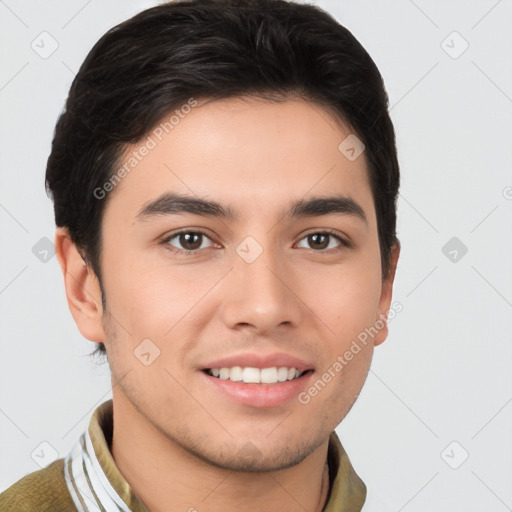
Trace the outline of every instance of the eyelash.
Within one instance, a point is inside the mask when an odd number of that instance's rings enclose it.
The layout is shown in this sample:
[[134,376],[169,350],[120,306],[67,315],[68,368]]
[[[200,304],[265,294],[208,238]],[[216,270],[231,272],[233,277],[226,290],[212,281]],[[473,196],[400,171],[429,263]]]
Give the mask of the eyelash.
[[[182,230],[168,236],[161,242],[165,249],[174,254],[181,254],[187,256],[194,255],[206,249],[198,249],[192,250],[178,249],[170,245],[169,242],[183,234],[199,234],[209,239],[213,242],[206,232],[199,229],[195,230]],[[321,231],[314,231],[307,234],[302,238],[301,238],[299,242],[312,235],[328,235],[339,241],[341,246],[347,248],[351,246],[349,242],[343,239],[333,231],[328,229]],[[327,252],[327,249],[319,250],[309,249],[317,253]],[[341,249],[338,247],[334,249]]]

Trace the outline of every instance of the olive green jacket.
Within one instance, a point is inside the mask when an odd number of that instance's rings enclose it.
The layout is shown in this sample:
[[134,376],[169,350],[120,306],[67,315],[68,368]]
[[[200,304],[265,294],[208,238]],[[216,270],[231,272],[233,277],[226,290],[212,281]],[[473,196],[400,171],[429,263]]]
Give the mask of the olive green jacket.
[[[57,459],[41,470],[29,474],[19,480],[0,495],[0,512],[74,512],[98,510],[122,510],[105,504],[91,485],[88,499],[79,498],[78,486],[71,469],[72,460],[68,457]],[[81,445],[77,443],[73,453],[86,451],[88,446],[96,463],[97,473],[110,484],[110,494],[116,500],[121,500],[122,508],[134,512],[150,512],[141,500],[136,496],[118,469],[110,452],[113,425],[112,400],[108,400],[100,405],[93,413],[88,430],[81,436]],[[323,512],[360,512],[366,497],[366,486],[355,472],[345,451],[334,431],[329,442],[328,457],[330,484],[329,497]],[[83,478],[82,485],[88,486],[88,476]],[[89,437],[88,444],[84,441],[88,432]],[[76,505],[74,499],[81,503],[81,507]],[[92,500],[97,501],[93,506]]]

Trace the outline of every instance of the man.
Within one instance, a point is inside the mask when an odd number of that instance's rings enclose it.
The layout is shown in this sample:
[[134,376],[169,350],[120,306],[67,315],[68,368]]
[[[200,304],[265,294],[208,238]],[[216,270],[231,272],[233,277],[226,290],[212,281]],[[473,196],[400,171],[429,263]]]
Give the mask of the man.
[[387,112],[387,94],[375,64],[350,32],[317,7],[278,0],[193,0],[165,4],[145,11],[107,32],[91,50],[72,85],[65,109],[58,122],[47,169],[47,185],[55,204],[57,257],[62,268],[69,307],[80,332],[106,355],[111,371],[113,399],[101,404],[70,454],[21,479],[0,496],[0,510],[247,511],[360,511],[367,492],[334,431],[355,402],[367,376],[374,347],[385,340],[399,246],[395,231],[399,175],[393,128]]

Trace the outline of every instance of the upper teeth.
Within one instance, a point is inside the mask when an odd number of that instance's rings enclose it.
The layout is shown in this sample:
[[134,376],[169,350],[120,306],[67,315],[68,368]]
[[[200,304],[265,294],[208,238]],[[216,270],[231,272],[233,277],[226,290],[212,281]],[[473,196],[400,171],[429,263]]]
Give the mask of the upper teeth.
[[210,369],[208,373],[223,380],[229,380],[237,382],[243,381],[245,383],[258,383],[271,384],[279,382],[283,382],[297,378],[303,373],[295,368],[281,367],[258,368],[248,367],[243,368],[239,366],[229,368],[227,367]]

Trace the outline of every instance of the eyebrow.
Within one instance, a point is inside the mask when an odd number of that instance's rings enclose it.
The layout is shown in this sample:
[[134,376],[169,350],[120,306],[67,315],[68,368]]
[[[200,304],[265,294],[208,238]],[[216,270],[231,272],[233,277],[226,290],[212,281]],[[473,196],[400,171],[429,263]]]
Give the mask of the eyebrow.
[[[166,193],[158,198],[145,204],[137,215],[138,220],[143,221],[156,216],[187,213],[210,217],[215,217],[230,220],[236,220],[237,216],[234,210],[215,201],[173,193]],[[344,196],[330,196],[328,197],[314,197],[298,200],[291,205],[285,214],[286,218],[296,218],[315,217],[332,214],[352,215],[367,224],[367,218],[362,207],[350,197]]]

